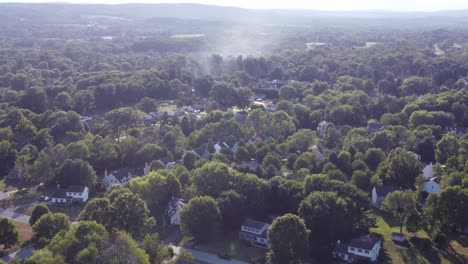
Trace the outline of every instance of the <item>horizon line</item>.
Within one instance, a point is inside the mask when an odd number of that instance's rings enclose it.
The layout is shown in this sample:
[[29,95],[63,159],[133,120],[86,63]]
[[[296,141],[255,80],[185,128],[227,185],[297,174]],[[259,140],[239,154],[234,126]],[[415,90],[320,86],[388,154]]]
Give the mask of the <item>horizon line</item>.
[[0,4],[29,4],[33,5],[42,4],[56,4],[79,5],[105,5],[109,6],[124,5],[193,5],[206,6],[217,7],[234,8],[246,10],[267,11],[306,11],[329,12],[358,13],[356,12],[383,13],[432,13],[445,12],[468,11],[468,8],[460,9],[448,9],[426,10],[403,10],[381,9],[357,9],[353,10],[345,9],[314,9],[305,7],[301,8],[295,7],[297,8],[262,8],[248,7],[229,5],[211,4],[190,2],[172,3],[163,2],[159,3],[135,2],[129,2],[107,3],[99,2],[101,3],[83,3],[79,2],[59,1],[30,2],[26,1],[9,1],[1,2],[0,0]]

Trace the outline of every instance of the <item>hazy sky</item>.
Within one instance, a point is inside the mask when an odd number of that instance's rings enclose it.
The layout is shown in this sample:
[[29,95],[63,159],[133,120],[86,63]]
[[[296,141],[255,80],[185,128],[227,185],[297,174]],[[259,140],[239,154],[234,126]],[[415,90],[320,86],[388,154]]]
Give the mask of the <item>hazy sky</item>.
[[175,0],[139,0],[135,1],[127,0],[40,0],[25,0],[21,1],[11,0],[0,0],[0,2],[28,2],[32,3],[49,2],[62,2],[85,3],[103,3],[107,4],[126,3],[185,3],[187,2],[216,5],[235,6],[249,8],[281,8],[325,10],[377,10],[408,11],[432,11],[441,10],[468,9],[468,0],[281,0],[283,1],[275,0],[187,0],[183,1]]

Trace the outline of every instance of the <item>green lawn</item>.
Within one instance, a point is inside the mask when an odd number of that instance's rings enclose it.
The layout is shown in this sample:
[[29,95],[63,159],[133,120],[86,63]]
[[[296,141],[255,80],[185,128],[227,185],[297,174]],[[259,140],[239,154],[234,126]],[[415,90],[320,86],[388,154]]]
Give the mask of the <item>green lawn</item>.
[[[408,242],[403,246],[396,245],[391,239],[391,232],[399,232],[399,227],[397,222],[390,216],[377,211],[372,213],[377,217],[377,227],[370,230],[373,232],[379,234],[384,238],[383,253],[381,256],[382,263],[425,263],[429,264],[438,263],[442,264],[457,263],[464,263],[462,258],[458,256],[451,250],[440,250],[433,245],[426,232],[422,231],[418,232],[415,234],[407,234]],[[451,244],[459,247],[458,249],[454,246],[459,254],[464,254],[464,251],[468,249],[463,247],[456,241],[452,241]]]
[[[222,254],[227,253],[233,258],[249,262],[254,258],[264,258],[265,256],[266,250],[261,248],[248,245],[239,241],[238,234],[237,232],[231,232],[229,233],[224,233],[217,236],[217,238],[212,239],[212,242],[200,244],[196,244],[195,249],[203,251],[210,252],[214,254]],[[190,238],[185,237],[180,245],[183,246],[193,248]]]
[[13,221],[14,224],[19,234],[19,243],[12,247],[7,250],[3,250],[3,246],[0,246],[0,257],[7,255],[20,249],[23,244],[31,239],[32,235],[32,229],[30,225],[21,222]]

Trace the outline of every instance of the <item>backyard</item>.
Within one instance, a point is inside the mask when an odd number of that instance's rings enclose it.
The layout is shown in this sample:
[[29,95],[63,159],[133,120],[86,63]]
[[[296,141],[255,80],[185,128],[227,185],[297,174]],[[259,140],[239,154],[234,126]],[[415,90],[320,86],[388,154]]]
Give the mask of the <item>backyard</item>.
[[464,238],[456,238],[459,240],[451,240],[452,248],[456,250],[456,252],[449,248],[445,250],[439,249],[434,245],[425,231],[420,231],[415,234],[411,233],[407,234],[407,243],[401,245],[397,245],[392,241],[391,236],[392,232],[399,232],[399,227],[397,221],[390,216],[382,212],[374,211],[372,214],[377,218],[377,227],[372,229],[370,231],[380,235],[384,238],[383,250],[380,256],[381,263],[425,263],[429,264],[436,263],[465,263],[463,258],[468,259],[468,246]]

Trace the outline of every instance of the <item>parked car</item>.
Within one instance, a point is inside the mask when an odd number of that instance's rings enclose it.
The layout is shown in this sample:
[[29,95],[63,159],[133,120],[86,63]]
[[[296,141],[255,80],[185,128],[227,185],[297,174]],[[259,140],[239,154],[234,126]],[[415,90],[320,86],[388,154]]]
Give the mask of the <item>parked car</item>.
[[41,201],[46,202],[50,200],[50,197],[44,196],[42,196],[37,200]]

